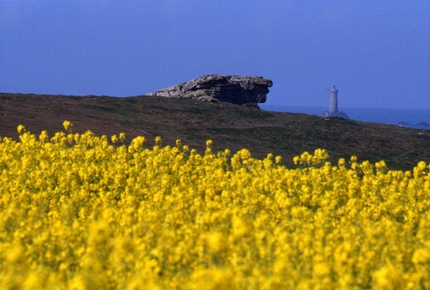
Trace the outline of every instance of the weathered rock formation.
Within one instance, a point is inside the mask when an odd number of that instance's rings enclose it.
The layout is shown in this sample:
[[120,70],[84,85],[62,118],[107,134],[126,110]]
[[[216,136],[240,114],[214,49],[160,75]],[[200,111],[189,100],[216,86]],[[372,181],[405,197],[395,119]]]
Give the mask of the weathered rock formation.
[[269,92],[268,88],[272,86],[273,82],[271,80],[256,76],[221,75],[213,74],[205,75],[180,84],[163,89],[158,90],[154,92],[148,93],[146,95],[167,97],[184,98],[189,98],[207,101],[215,101],[227,102],[237,104],[251,104],[264,103],[266,100],[266,96]]

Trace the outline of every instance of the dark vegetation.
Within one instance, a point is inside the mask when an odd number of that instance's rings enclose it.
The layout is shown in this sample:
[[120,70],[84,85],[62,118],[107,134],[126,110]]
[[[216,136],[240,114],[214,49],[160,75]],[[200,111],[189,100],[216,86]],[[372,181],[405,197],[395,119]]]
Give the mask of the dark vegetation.
[[98,135],[111,135],[125,132],[129,141],[140,134],[148,139],[147,146],[152,146],[155,136],[160,135],[165,145],[173,145],[177,138],[203,153],[206,139],[212,139],[214,144],[214,152],[228,148],[234,152],[242,148],[248,148],[254,157],[263,158],[269,153],[282,156],[285,164],[291,166],[293,157],[305,151],[313,152],[317,148],[323,148],[328,151],[332,162],[336,163],[339,157],[348,158],[352,155],[357,155],[359,159],[374,162],[384,159],[391,169],[412,169],[419,160],[430,161],[430,131],[411,129],[396,126],[361,122],[336,118],[325,118],[301,114],[270,112],[246,106],[240,106],[227,103],[210,103],[193,100],[143,96],[122,98],[101,96],[77,96],[21,94],[0,93],[0,136],[18,138],[16,129],[19,124],[25,125],[28,131],[38,135],[45,128],[51,136],[58,131],[63,131],[62,122],[69,119],[74,125],[74,132],[82,133],[89,129]]

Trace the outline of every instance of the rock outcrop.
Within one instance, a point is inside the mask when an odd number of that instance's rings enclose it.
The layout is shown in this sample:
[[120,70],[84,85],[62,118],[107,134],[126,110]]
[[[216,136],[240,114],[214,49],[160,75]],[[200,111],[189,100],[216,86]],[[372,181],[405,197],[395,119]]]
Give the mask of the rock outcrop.
[[346,119],[350,119],[348,115],[344,112],[342,111],[338,111],[332,112],[326,111],[323,113],[323,117],[329,118],[330,117],[337,117]]
[[266,96],[269,92],[268,88],[273,85],[273,81],[257,76],[220,75],[214,74],[208,74],[180,84],[163,89],[158,90],[154,92],[148,93],[146,95],[167,97],[184,98],[189,98],[207,101],[215,101],[227,102],[235,104],[251,104],[264,103],[266,100]]

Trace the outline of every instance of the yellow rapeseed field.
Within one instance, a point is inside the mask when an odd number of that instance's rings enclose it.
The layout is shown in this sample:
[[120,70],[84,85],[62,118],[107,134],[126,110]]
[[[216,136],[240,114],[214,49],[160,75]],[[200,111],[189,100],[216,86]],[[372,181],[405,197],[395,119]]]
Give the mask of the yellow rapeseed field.
[[430,166],[422,161],[409,171],[389,170],[383,160],[373,165],[354,156],[330,164],[326,150],[318,149],[312,154],[306,152],[294,158],[295,168],[288,168],[282,164],[281,157],[270,154],[264,160],[253,158],[248,150],[212,152],[212,141],[208,139],[206,152],[202,155],[177,141],[175,146],[163,146],[161,138],[157,137],[154,147],[145,146],[145,137],[138,137],[128,142],[124,133],[109,137],[94,135],[91,131],[81,134],[73,133],[71,122],[64,121],[64,130],[50,137],[45,130],[38,136],[26,131],[23,125],[18,126],[20,141],[0,137],[0,289],[370,289],[430,289]]

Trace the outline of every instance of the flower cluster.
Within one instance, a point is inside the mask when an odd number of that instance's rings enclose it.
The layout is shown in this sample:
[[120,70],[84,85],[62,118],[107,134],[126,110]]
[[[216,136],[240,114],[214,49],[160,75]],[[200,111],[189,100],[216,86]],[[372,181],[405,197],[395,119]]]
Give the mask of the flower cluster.
[[0,289],[369,289],[430,289],[430,166],[423,161],[409,171],[389,170],[383,160],[374,164],[354,157],[339,160],[335,166],[327,162],[328,154],[324,149],[317,149],[314,154],[304,153],[294,159],[298,167],[286,168],[279,156],[267,155],[266,159],[257,159],[245,148],[234,154],[227,150],[213,153],[211,139],[206,142],[207,148],[203,156],[178,140],[174,146],[163,145],[159,136],[152,148],[145,146],[145,137],[138,137],[128,142],[124,133],[110,137],[98,136],[89,131],[82,134],[72,132],[73,125],[66,120],[63,131],[50,136],[43,130],[38,137],[19,126],[20,141],[15,141],[6,137],[0,138]]

